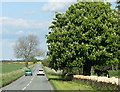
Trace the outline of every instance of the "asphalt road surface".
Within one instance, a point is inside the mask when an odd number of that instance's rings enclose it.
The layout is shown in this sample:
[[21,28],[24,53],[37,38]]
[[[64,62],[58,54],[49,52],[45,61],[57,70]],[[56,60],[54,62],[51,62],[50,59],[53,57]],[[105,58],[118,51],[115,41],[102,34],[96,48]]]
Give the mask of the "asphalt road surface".
[[31,76],[23,76],[17,80],[10,84],[2,88],[2,90],[53,90],[53,89],[46,77],[47,76],[37,76],[38,69],[42,67],[42,65],[41,64],[37,64],[32,70],[33,75]]

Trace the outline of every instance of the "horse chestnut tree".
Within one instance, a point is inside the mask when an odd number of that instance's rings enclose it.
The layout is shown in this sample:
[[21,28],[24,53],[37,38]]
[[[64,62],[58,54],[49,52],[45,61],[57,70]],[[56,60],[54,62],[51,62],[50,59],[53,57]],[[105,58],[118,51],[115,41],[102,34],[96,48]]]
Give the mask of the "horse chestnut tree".
[[54,18],[51,26],[49,27],[51,30],[47,36],[46,34],[48,46],[49,51],[48,52],[50,63],[50,67],[56,70],[61,69],[67,69],[72,70],[73,67],[83,67],[83,75],[90,75],[91,66],[96,65],[100,65],[114,63],[118,63],[118,58],[116,54],[118,50],[119,45],[118,44],[119,37],[117,33],[118,27],[118,11],[115,10],[110,8],[111,4],[110,3],[98,2],[79,2],[79,1],[73,5],[70,6],[66,12],[62,14],[57,12],[55,18]]

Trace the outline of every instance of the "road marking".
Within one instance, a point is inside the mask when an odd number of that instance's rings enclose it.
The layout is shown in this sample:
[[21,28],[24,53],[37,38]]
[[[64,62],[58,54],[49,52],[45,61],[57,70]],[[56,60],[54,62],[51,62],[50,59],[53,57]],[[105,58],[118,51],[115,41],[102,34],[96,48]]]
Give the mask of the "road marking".
[[[23,90],[24,90],[29,86],[33,79],[34,79],[35,75],[34,75],[30,81],[27,85],[27,86],[22,89]],[[35,74],[34,72],[33,74]],[[36,69],[35,68],[35,70],[36,70]]]
[[29,86],[33,79],[34,79],[35,75],[34,75],[30,81],[27,85],[27,86],[22,89],[23,90],[24,90]]

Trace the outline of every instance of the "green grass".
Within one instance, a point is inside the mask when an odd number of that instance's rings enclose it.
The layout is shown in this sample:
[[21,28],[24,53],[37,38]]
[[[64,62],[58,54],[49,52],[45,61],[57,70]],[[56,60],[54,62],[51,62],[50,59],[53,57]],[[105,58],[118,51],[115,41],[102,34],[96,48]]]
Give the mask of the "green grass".
[[110,75],[110,77],[115,77],[120,78],[120,70],[118,71],[114,71],[110,70],[108,71]]
[[[2,76],[2,81],[0,80],[0,88],[5,86],[16,80],[25,74],[25,71],[27,68],[25,67],[21,69],[15,70],[14,71],[7,73],[0,74],[0,76]],[[35,66],[35,64],[34,65],[29,66],[30,69],[32,69]],[[2,83],[1,83],[2,82]],[[2,85],[1,85],[2,84]]]
[[[19,64],[7,63],[2,63],[4,64],[0,64],[0,67],[2,67],[2,73],[5,74],[3,73],[7,73],[21,69],[26,66],[23,64]],[[1,74],[1,70],[0,72]]]
[[53,71],[48,68],[44,67],[43,68],[46,73],[48,79],[52,85],[55,91],[56,89],[57,91],[58,92],[58,90],[95,90],[92,86],[79,83],[78,83],[74,81],[68,81],[61,77],[61,73],[57,73],[51,72]]
[[[113,77],[120,78],[120,70],[116,71],[108,70],[110,77],[110,78]],[[96,76],[98,75],[96,74],[92,74]],[[102,74],[101,76],[103,76]]]

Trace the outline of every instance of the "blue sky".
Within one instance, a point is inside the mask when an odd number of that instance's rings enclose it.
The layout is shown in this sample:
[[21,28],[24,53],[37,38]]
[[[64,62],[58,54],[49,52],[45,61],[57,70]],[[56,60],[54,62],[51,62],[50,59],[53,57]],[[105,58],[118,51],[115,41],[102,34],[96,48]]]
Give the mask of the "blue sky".
[[[13,48],[15,44],[15,43],[19,37],[28,35],[29,34],[34,34],[38,36],[40,40],[40,49],[47,51],[47,47],[45,35],[46,34],[51,30],[48,30],[49,25],[50,26],[53,19],[56,11],[59,12],[65,12],[70,5],[76,2],[76,0],[71,0],[71,2],[67,2],[70,0],[64,0],[63,2],[58,2],[61,1],[62,0],[47,0],[44,2],[12,2],[14,1],[8,2],[8,0],[6,2],[2,2],[2,15],[0,15],[0,25],[2,21],[2,31],[0,31],[0,36],[1,34],[2,38],[0,38],[0,47],[2,51],[2,53],[0,53],[0,59],[9,59],[7,60],[14,59],[12,60],[17,59],[14,57],[14,53]],[[112,7],[113,9],[116,5],[116,4],[112,2]],[[42,59],[45,57],[39,57]],[[57,2],[55,1],[59,1]]]

